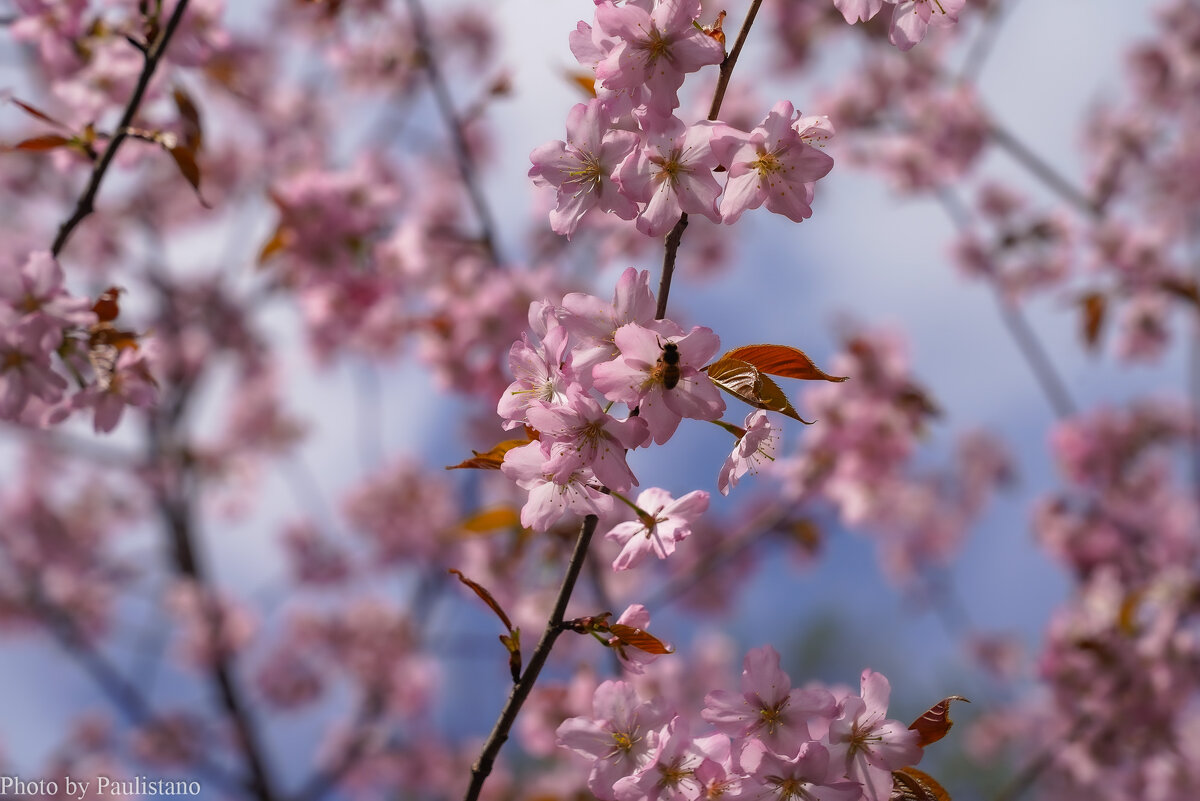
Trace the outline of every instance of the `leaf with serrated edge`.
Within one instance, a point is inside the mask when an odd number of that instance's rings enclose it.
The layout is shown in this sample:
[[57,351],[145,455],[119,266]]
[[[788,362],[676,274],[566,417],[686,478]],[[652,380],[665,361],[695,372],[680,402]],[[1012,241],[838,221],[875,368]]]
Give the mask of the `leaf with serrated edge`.
[[740,346],[726,353],[721,359],[732,358],[751,364],[762,373],[784,377],[806,380],[824,380],[834,382],[846,381],[847,377],[832,376],[819,369],[811,359],[803,351],[789,346],[766,344]]
[[459,570],[451,568],[448,572],[457,576],[462,583],[470,588],[498,615],[502,622],[511,634],[514,630],[510,620],[506,614],[488,590],[481,585],[468,578]]
[[672,649],[657,638],[641,629],[622,624],[609,624],[609,630],[618,640],[621,644],[633,647],[648,653],[661,655],[674,653]]
[[919,746],[924,747],[943,738],[954,724],[948,717],[951,701],[961,701],[969,703],[968,699],[961,696],[956,695],[947,697],[930,708],[910,725],[909,729],[917,731],[920,736]]
[[710,379],[720,388],[756,408],[778,412],[804,423],[810,424],[801,418],[779,386],[749,363],[729,358],[723,358],[706,367]]
[[892,771],[893,781],[893,787],[888,801],[951,801],[949,793],[934,779],[928,774],[913,767],[906,767]]

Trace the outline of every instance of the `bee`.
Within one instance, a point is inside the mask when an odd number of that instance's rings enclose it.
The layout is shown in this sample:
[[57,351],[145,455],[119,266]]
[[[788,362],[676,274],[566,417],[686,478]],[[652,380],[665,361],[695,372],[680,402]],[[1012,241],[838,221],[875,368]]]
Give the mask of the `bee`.
[[680,357],[677,344],[673,342],[661,343],[662,352],[657,361],[657,370],[662,377],[664,389],[671,390],[679,383],[682,372],[680,365]]

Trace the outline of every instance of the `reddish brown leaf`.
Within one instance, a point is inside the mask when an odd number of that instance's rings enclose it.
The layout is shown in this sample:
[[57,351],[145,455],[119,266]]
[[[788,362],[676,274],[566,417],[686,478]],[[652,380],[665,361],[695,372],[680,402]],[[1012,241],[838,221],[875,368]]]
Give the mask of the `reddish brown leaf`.
[[5,150],[42,151],[46,151],[72,145],[74,140],[58,134],[45,134],[26,139],[10,147],[6,145]]
[[934,779],[926,773],[913,767],[905,767],[892,772],[893,780],[893,787],[888,801],[951,801],[949,793]]
[[479,511],[463,521],[461,526],[465,531],[473,533],[486,533],[497,530],[514,528],[520,526],[520,515],[519,510],[511,506],[499,506]]
[[668,646],[657,638],[641,629],[622,624],[613,623],[608,626],[609,632],[616,637],[620,645],[633,647],[648,653],[660,655],[674,653],[673,649]]
[[481,599],[496,613],[511,635],[515,631],[509,618],[488,590],[481,585],[469,579],[462,573],[459,570],[451,568],[448,572],[456,575],[462,583],[471,588],[476,594]]
[[520,440],[514,439],[501,442],[486,452],[471,451],[475,456],[456,465],[448,466],[444,469],[464,469],[468,468],[479,469],[499,469],[504,459],[504,455],[511,449],[528,444],[530,440]]
[[805,380],[823,380],[835,382],[846,381],[846,377],[832,376],[817,368],[814,362],[801,350],[788,346],[764,344],[738,347],[726,353],[721,359],[735,359],[751,364],[761,373]]
[[809,423],[800,417],[782,390],[769,378],[761,373],[752,364],[733,358],[723,358],[705,368],[710,378],[718,387],[757,408],[779,412],[801,422]]
[[163,140],[163,146],[172,157],[181,173],[192,187],[201,205],[207,208],[212,208],[205,200],[200,190],[201,174],[192,150],[186,146],[177,142],[173,136]]
[[28,114],[38,119],[64,130],[69,130],[68,126],[33,106],[15,98],[9,98],[10,102],[16,105]]
[[1200,310],[1200,292],[1195,281],[1179,278],[1166,277],[1159,282],[1159,287],[1169,294],[1187,302]]
[[920,736],[919,745],[924,747],[943,738],[948,732],[953,724],[948,715],[950,703],[954,701],[970,702],[965,697],[955,695],[947,697],[933,706],[911,724],[909,728],[918,732]]
[[1089,292],[1082,296],[1079,301],[1083,315],[1083,336],[1085,344],[1090,348],[1094,349],[1098,344],[1105,320],[1107,309],[1107,298],[1102,292]]
[[183,87],[178,86],[173,89],[172,96],[179,113],[182,124],[183,137],[185,146],[194,153],[201,151],[203,140],[203,133],[198,110],[190,96]]
[[119,287],[113,286],[108,288],[99,296],[92,309],[97,316],[100,323],[110,323],[119,316],[119,296],[122,291]]

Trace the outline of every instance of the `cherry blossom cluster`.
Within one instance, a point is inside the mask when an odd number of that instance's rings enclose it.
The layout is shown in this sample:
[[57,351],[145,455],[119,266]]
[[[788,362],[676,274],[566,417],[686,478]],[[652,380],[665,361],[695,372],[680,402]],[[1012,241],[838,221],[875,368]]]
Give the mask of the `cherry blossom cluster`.
[[[702,215],[715,222],[733,223],[747,210],[763,206],[798,222],[811,216],[815,182],[831,171],[833,159],[813,145],[829,138],[833,131],[826,117],[801,116],[788,101],[780,101],[753,131],[745,132],[724,123],[705,120],[688,125],[674,115],[679,105],[678,92],[687,74],[724,60],[722,41],[695,24],[701,12],[700,0],[630,0],[622,5],[606,0],[597,4],[594,25],[581,22],[570,38],[572,51],[581,64],[595,71],[595,98],[572,108],[567,117],[567,140],[548,143],[532,151],[530,176],[536,185],[556,188],[556,206],[549,216],[553,230],[570,238],[591,212],[606,212],[636,223],[637,230],[653,238],[666,234],[685,213]],[[713,176],[718,167],[729,173],[723,188]]]
[[912,469],[913,459],[938,409],[924,388],[912,377],[903,339],[894,331],[853,331],[832,363],[835,372],[855,377],[844,384],[816,384],[804,393],[805,411],[819,422],[807,430],[802,447],[779,464],[785,492],[796,499],[833,504],[844,526],[869,532],[879,545],[882,562],[889,575],[902,582],[913,580],[923,567],[947,563],[958,551],[971,524],[995,491],[1011,477],[1010,459],[996,439],[979,431],[962,436],[953,465],[943,473],[921,474]]
[[[529,494],[521,513],[522,525],[544,531],[569,512],[579,515],[594,514],[612,522],[615,501],[639,482],[627,463],[628,450],[668,442],[683,419],[718,420],[726,408],[717,388],[701,369],[719,351],[719,338],[709,329],[697,326],[686,332],[670,319],[655,319],[656,301],[649,287],[649,273],[628,269],[620,277],[611,303],[583,293],[569,293],[558,306],[539,301],[530,307],[530,325],[538,340],[525,335],[511,347],[509,365],[516,379],[505,391],[496,409],[508,428],[530,427],[539,439],[506,452],[502,472]],[[629,569],[651,552],[664,559],[690,531],[690,522],[708,507],[708,493],[697,490],[675,500],[665,489],[649,488],[627,505],[637,509],[638,519],[610,527],[608,536],[626,545],[613,568]],[[623,418],[610,413],[614,403],[627,411]],[[678,362],[669,366],[663,356],[669,348]]]
[[929,29],[950,26],[957,22],[959,13],[966,4],[966,0],[834,0],[834,4],[843,15],[847,23],[865,22],[876,16],[885,5],[890,6],[889,41],[903,52],[909,50],[924,39]]
[[[8,265],[0,272],[0,418],[38,426],[60,422],[76,410],[93,409],[95,430],[108,432],[116,426],[126,406],[146,406],[155,399],[156,388],[145,358],[133,342],[102,320],[87,300],[71,295],[64,286],[63,270],[49,252],[32,252],[20,266]],[[80,390],[67,398],[68,382],[63,372],[75,378]]]
[[869,669],[862,672],[859,695],[846,688],[810,684],[793,690],[791,679],[781,668],[779,654],[768,646],[750,651],[745,657],[739,692],[715,690],[708,693],[698,719],[674,709],[662,696],[642,701],[630,683],[610,680],[596,687],[591,715],[567,719],[557,730],[557,744],[593,761],[586,787],[601,801],[659,801],[666,799],[734,798],[784,801],[801,798],[829,801],[887,801],[893,788],[891,771],[917,763],[922,755],[917,733],[886,716],[891,687],[886,677]]
[[1191,490],[1171,479],[1173,457],[1183,448],[1194,447],[1197,423],[1188,409],[1173,403],[1143,402],[1128,408],[1098,411],[1068,421],[1055,429],[1053,445],[1067,486],[1040,502],[1035,521],[1036,532],[1048,549],[1071,570],[1078,583],[1072,599],[1051,619],[1039,671],[1050,688],[1054,706],[1043,713],[1071,744],[1056,759],[1061,770],[1055,783],[1062,797],[1127,798],[1133,797],[1184,798],[1200,793],[1200,783],[1193,768],[1200,753],[1194,734],[1200,724],[1194,705],[1180,702],[1200,692],[1200,640],[1200,584],[1195,577],[1200,554],[1200,509]]

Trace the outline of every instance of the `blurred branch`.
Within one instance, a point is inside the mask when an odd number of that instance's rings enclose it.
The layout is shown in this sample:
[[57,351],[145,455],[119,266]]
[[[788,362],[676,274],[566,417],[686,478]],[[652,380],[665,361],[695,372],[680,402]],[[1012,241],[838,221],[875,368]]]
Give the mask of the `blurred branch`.
[[382,718],[385,707],[384,700],[378,693],[369,692],[364,699],[353,725],[354,736],[341,752],[334,763],[313,775],[292,798],[293,801],[317,801],[336,786],[368,753],[368,747],[371,741],[371,731],[374,724]]
[[540,639],[519,681],[513,686],[508,699],[471,772],[471,781],[463,801],[477,801],[501,748],[507,739],[521,707],[531,692],[557,638],[562,632],[566,609],[587,555],[589,545],[598,523],[597,515],[587,515],[583,522],[551,614]]
[[991,140],[1003,149],[1050,189],[1079,211],[1095,221],[1103,219],[1103,210],[1100,203],[1090,198],[1006,129],[991,121],[988,130]]
[[[31,588],[30,603],[46,624],[50,632],[64,649],[73,657],[87,674],[130,722],[136,725],[156,729],[182,753],[187,753],[193,749],[189,743],[176,741],[177,733],[169,726],[155,726],[161,720],[135,684],[130,683],[93,645],[68,614],[45,598],[36,586]],[[221,767],[210,760],[207,754],[200,753],[197,759],[198,765],[212,781],[228,791],[244,792],[245,786],[230,775]]]
[[990,4],[987,9],[979,30],[966,55],[958,79],[959,84],[972,84],[977,82],[987,59],[992,52],[1003,22],[1016,6],[1020,0],[1007,0]]
[[481,240],[490,261],[497,267],[502,267],[497,242],[496,229],[492,214],[478,181],[477,167],[471,155],[464,131],[464,123],[455,110],[453,100],[434,54],[429,24],[421,0],[407,0],[422,66],[426,72],[437,104],[451,135],[457,166],[463,183],[473,206],[481,228]]
[[133,93],[129,100],[113,135],[92,171],[90,179],[71,216],[61,225],[51,248],[52,255],[58,257],[78,224],[93,212],[95,199],[103,180],[121,145],[129,135],[129,131],[153,76],[162,57],[187,8],[188,0],[179,0],[171,16],[156,40],[144,53],[143,66]]
[[[713,121],[717,119],[734,68],[746,41],[751,27],[762,4],[762,0],[753,0],[732,49],[723,60],[720,66],[718,80],[707,120]],[[663,266],[657,298],[656,320],[665,318],[671,284],[678,251],[683,234],[688,224],[688,214],[682,213],[680,219],[666,237]]]
[[[1066,418],[1074,415],[1077,408],[1065,384],[1019,306],[1005,294],[994,279],[987,282],[1000,312],[1002,321],[1034,375],[1037,382],[1057,417]],[[948,189],[943,189],[936,194],[942,208],[961,233],[967,234],[973,225],[970,213],[960,199]]]

